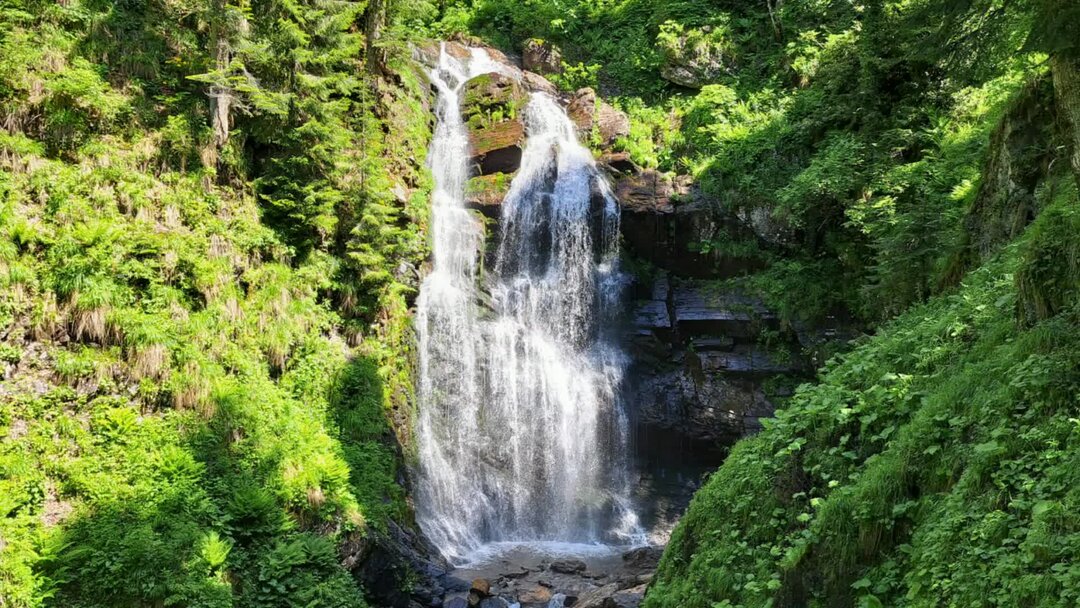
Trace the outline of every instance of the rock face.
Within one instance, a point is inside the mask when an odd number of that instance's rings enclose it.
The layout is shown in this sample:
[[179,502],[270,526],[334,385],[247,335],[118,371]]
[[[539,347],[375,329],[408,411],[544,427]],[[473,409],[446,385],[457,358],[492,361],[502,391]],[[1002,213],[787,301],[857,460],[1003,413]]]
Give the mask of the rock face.
[[660,271],[647,290],[643,290],[634,308],[631,355],[634,363],[630,371],[633,418],[638,446],[645,456],[667,457],[679,452],[696,462],[718,461],[733,441],[760,429],[760,419],[773,413],[771,400],[802,379],[807,370],[795,333],[784,332],[775,316],[755,298],[711,287],[713,283],[675,277]]
[[374,531],[367,537],[358,537],[343,544],[341,551],[343,564],[350,570],[353,576],[366,590],[376,605],[392,608],[410,608],[417,603],[426,607],[437,601],[448,591],[441,582],[447,575],[449,567],[424,540],[417,531],[399,526],[395,521],[390,521],[386,532]]
[[608,165],[620,171],[615,180],[614,191],[622,207],[621,228],[625,245],[629,251],[663,269],[683,276],[697,278],[728,278],[762,266],[762,262],[748,250],[742,253],[712,246],[713,241],[752,244],[758,239],[753,229],[735,216],[721,212],[717,203],[704,197],[694,189],[688,177],[668,175],[651,169],[640,170],[627,158],[612,154],[606,156]]
[[600,99],[592,88],[584,88],[577,91],[571,99],[567,108],[567,113],[578,129],[579,138],[584,142],[596,142],[602,147],[608,147],[614,144],[618,138],[629,135],[630,125],[628,116]]
[[480,175],[514,172],[520,164],[525,134],[523,119],[524,108],[527,102],[527,95],[519,82],[511,77],[494,72],[475,77],[466,84],[462,104],[463,115],[468,127],[472,161]]
[[732,73],[734,65],[734,57],[731,44],[726,38],[724,29],[707,26],[699,29],[670,31],[658,39],[663,55],[663,62],[661,68],[661,76],[672,83],[691,88],[699,88],[715,82],[724,75]]
[[522,60],[524,69],[539,74],[557,74],[562,72],[562,58],[561,51],[554,45],[549,42],[534,38],[526,41],[523,46]]

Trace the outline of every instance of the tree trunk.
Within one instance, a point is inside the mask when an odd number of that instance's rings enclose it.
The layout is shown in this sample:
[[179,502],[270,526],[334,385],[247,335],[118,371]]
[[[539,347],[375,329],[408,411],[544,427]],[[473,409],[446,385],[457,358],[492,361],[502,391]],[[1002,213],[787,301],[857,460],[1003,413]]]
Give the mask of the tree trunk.
[[366,11],[365,30],[365,44],[368,54],[368,67],[370,71],[377,73],[383,73],[387,58],[385,50],[379,46],[378,42],[387,19],[387,0],[371,0]]
[[1070,164],[1080,189],[1080,60],[1057,54],[1051,56],[1051,65],[1056,101],[1062,121],[1068,135],[1070,150]]
[[231,57],[231,47],[225,22],[226,17],[224,4],[223,0],[215,0],[214,5],[214,24],[212,32],[212,42],[214,49],[215,72],[222,83],[211,85],[208,93],[212,125],[212,141],[214,153],[214,164],[216,165],[219,153],[228,142],[231,125],[231,117],[232,93],[229,87],[223,83],[227,73]]

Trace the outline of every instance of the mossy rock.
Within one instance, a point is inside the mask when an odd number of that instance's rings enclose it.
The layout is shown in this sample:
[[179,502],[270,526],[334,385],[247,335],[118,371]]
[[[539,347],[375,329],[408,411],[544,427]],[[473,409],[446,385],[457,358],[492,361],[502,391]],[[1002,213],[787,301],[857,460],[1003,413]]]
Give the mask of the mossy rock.
[[466,191],[466,204],[471,208],[477,209],[489,217],[497,217],[502,204],[510,188],[514,174],[496,173],[495,174],[478,176],[469,180]]
[[466,84],[463,100],[463,114],[468,128],[473,160],[482,175],[513,172],[519,167],[525,135],[523,119],[524,109],[528,99],[526,92],[516,80],[498,73],[487,73],[474,78]]

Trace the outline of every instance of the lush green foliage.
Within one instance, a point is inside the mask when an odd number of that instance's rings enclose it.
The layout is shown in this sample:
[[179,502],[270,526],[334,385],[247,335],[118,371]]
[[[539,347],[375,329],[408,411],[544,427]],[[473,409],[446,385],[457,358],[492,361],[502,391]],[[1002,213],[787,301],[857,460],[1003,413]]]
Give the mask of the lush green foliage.
[[[0,378],[0,606],[363,606],[364,595],[338,554],[342,539],[367,535],[408,514],[397,475],[408,421],[407,268],[423,255],[425,183],[419,165],[429,130],[420,79],[401,53],[388,46],[388,64],[367,68],[366,3],[99,2],[95,0],[55,3],[26,0],[3,5],[0,20]],[[207,93],[218,90],[231,100],[228,141],[217,147]],[[218,64],[216,36],[227,41],[228,61]],[[378,74],[393,67],[394,80]]]
[[972,273],[956,292],[916,307],[882,329],[878,336],[828,363],[817,384],[804,386],[759,436],[741,443],[697,495],[672,539],[645,605],[653,607],[776,606],[1074,606],[1080,599],[1080,429],[1076,417],[1076,395],[1080,387],[1080,312],[1074,295],[1067,306],[1025,331],[1016,321],[1020,266],[1040,263],[1030,255],[1042,249],[1041,237],[1065,216],[1076,221],[1075,190],[1070,201],[1044,213],[1018,246],[1012,246],[999,260]]

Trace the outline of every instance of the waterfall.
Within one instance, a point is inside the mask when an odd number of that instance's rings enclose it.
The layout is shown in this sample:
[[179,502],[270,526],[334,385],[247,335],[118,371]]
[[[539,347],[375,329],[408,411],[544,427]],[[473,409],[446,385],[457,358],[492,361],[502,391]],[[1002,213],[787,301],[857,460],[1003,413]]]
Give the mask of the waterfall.
[[618,208],[589,151],[576,141],[575,128],[555,98],[534,92],[525,110],[526,142],[519,170],[502,205],[499,240],[487,273],[480,273],[485,244],[482,223],[464,206],[465,187],[469,174],[468,134],[461,118],[460,98],[466,82],[474,76],[501,70],[482,50],[473,49],[471,58],[462,62],[442,52],[430,76],[437,90],[436,128],[428,160],[433,174],[433,268],[421,287],[417,318],[420,341],[417,510],[420,527],[448,558],[459,563],[485,544],[503,542],[627,543],[639,532],[630,503],[626,460],[628,425],[619,397],[626,361],[612,330],[625,280],[618,267]]

